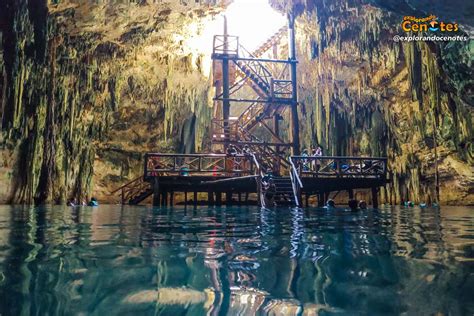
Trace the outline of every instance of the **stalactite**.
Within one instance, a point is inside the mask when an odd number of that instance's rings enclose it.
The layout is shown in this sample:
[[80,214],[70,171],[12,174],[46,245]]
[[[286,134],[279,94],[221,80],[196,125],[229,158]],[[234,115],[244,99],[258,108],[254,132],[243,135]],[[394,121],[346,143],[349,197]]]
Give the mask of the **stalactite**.
[[[14,202],[29,202],[45,189],[39,184],[42,171],[51,168],[52,189],[48,199],[59,200],[72,196],[83,198],[90,194],[92,180],[102,186],[107,176],[116,176],[121,182],[141,173],[140,150],[177,150],[182,147],[178,136],[186,133],[186,142],[192,143],[185,151],[205,149],[212,111],[211,80],[203,69],[209,58],[183,45],[192,34],[189,25],[198,23],[197,14],[174,14],[174,9],[161,10],[152,18],[145,18],[151,7],[130,3],[124,23],[116,23],[117,29],[112,30],[108,22],[123,22],[123,12],[108,3],[78,3],[76,8],[57,5],[46,8],[47,2],[27,0],[6,0],[0,3],[0,14],[5,26],[2,36],[0,71],[4,78],[0,84],[2,100],[2,145],[16,154],[13,196]],[[388,156],[393,183],[387,187],[387,194],[394,203],[406,198],[421,200],[430,194],[428,187],[432,178],[430,163],[434,133],[433,122],[440,128],[436,134],[442,159],[465,166],[473,163],[474,156],[472,111],[468,105],[473,103],[472,46],[456,43],[429,45],[425,43],[395,43],[389,40],[401,18],[380,8],[376,2],[336,0],[315,4],[310,1],[300,2],[296,9],[298,16],[297,26],[302,134],[302,144],[306,147],[322,144],[326,154],[364,154]],[[48,119],[48,107],[54,104],[54,137],[42,133],[51,123]],[[47,43],[59,36],[64,40],[53,58]],[[50,147],[54,147],[54,167],[42,167]],[[447,162],[443,171],[446,176],[457,177]],[[287,122],[281,122],[281,132],[285,135],[288,131]],[[48,62],[52,57],[56,69],[54,77]],[[96,17],[96,24],[83,23],[92,16]],[[293,2],[276,1],[285,9]],[[285,47],[279,47],[278,52],[284,53]]]
[[[102,166],[97,170],[96,154],[104,157],[111,148],[134,158],[126,160],[134,165],[123,167],[141,173],[141,151],[162,149],[177,150],[177,136],[185,120],[195,117],[194,131],[187,131],[195,137],[195,150],[200,149],[205,141],[210,121],[210,85],[203,68],[202,56],[192,51],[182,51],[182,43],[176,42],[175,37],[164,34],[175,28],[172,34],[182,33],[184,38],[190,36],[188,27],[196,16],[205,17],[207,13],[199,15],[171,16],[172,10],[161,10],[157,19],[142,19],[151,10],[147,7],[130,4],[132,14],[126,16],[113,4],[82,3],[75,7],[57,5],[46,7],[47,3],[28,0],[14,1],[8,0],[0,4],[1,15],[7,26],[6,32],[2,32],[1,67],[5,78],[2,82],[2,126],[5,135],[2,139],[17,156],[17,163],[13,168],[11,201],[31,203],[34,197],[40,197],[38,201],[60,201],[70,197],[84,199],[88,197],[100,174]],[[100,29],[94,29],[94,25],[87,25],[84,30],[74,24],[84,22],[87,15],[97,17],[97,23],[111,14],[114,19],[127,18],[127,23],[139,25],[135,29],[107,31],[107,23]],[[130,136],[122,137],[123,127],[138,130],[138,139],[130,141]],[[46,44],[53,38],[62,38],[62,43],[53,54]],[[124,161],[106,159],[98,164],[109,164],[122,168]],[[145,133],[135,127],[139,123],[146,126]],[[186,10],[202,10],[199,3]],[[209,14],[219,11],[220,7],[208,9]],[[165,145],[165,136],[174,140]],[[108,37],[112,32],[118,36],[112,40]],[[42,132],[49,129],[54,130],[52,134]],[[170,81],[163,85],[165,76]],[[165,23],[171,19],[176,24]]]
[[[347,10],[348,1],[342,0],[315,6],[307,4],[299,19],[302,30],[299,34],[300,64],[305,85],[310,84],[311,90],[306,86],[298,92],[310,113],[305,118],[314,117],[314,128],[305,122],[302,131],[305,140],[310,139],[312,134],[323,143],[327,153],[336,153],[345,150],[355,155],[365,154],[389,157],[389,168],[393,182],[387,186],[385,197],[395,203],[408,199],[425,202],[432,195],[433,170],[430,165],[434,158],[430,156],[433,130],[431,117],[435,117],[439,129],[438,139],[448,159],[459,159],[472,164],[473,148],[469,144],[473,134],[470,111],[463,100],[469,100],[470,92],[458,96],[459,91],[466,91],[466,86],[472,85],[472,69],[467,46],[458,43],[440,44],[411,42],[400,44],[389,40],[400,22],[400,17],[379,9],[376,5],[366,5],[356,1],[350,6],[363,6],[364,10]],[[468,182],[464,175],[451,170],[445,165],[445,173],[449,175],[451,183],[456,183],[456,177]],[[315,107],[307,106],[310,101]],[[314,94],[322,97],[308,97]],[[461,120],[459,114],[465,113]]]
[[413,99],[421,102],[422,98],[421,93],[422,76],[421,69],[421,53],[417,42],[410,42],[403,45],[404,49],[405,61],[407,66],[409,77],[409,83],[412,93]]

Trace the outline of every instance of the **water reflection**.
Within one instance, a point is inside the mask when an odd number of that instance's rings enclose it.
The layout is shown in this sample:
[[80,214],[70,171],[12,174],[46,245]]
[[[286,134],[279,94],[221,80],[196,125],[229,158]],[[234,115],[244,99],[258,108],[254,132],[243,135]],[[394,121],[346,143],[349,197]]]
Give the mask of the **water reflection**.
[[473,267],[473,208],[409,209],[390,208],[353,213],[344,210],[300,209],[216,208],[186,209],[104,206],[97,208],[65,208],[59,207],[37,208],[0,206],[0,314],[174,314],[198,315],[307,314],[436,314],[468,314],[474,311],[473,300],[470,294],[474,292]]

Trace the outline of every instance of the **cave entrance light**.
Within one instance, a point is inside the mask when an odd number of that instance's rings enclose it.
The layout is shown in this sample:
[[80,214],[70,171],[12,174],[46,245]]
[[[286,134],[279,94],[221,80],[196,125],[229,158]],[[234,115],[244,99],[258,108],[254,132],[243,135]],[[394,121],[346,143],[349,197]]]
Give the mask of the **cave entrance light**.
[[229,35],[239,36],[239,41],[247,50],[252,51],[262,44],[288,22],[286,17],[275,10],[271,7],[267,0],[234,0],[222,14],[209,19],[201,25],[197,23],[190,25],[190,33],[195,35],[186,39],[186,46],[197,55],[202,55],[206,56],[203,65],[204,74],[208,75],[211,65],[211,60],[213,37],[219,34],[223,34],[224,28],[224,14],[227,18],[228,32]]
[[255,50],[258,46],[262,44],[282,27],[286,24],[287,20],[284,16],[272,8],[267,0],[234,0],[233,2],[224,13],[227,18],[228,26],[228,34],[238,36],[241,44],[250,51]]

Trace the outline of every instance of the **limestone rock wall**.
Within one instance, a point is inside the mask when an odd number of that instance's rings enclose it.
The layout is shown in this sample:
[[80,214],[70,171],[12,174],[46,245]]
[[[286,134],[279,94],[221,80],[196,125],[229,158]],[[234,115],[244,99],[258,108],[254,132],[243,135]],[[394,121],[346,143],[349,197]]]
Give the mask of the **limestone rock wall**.
[[[190,152],[205,149],[212,110],[212,83],[209,54],[198,48],[197,35],[212,17],[223,10],[228,1],[208,0],[192,1],[178,0],[96,1],[64,0],[59,1],[5,0],[0,3],[0,33],[2,45],[0,51],[0,93],[2,125],[0,136],[0,202],[26,203],[39,202],[61,202],[70,197],[84,198],[93,195],[106,202],[114,202],[108,193],[112,190],[142,174],[142,153],[148,151],[173,151]],[[299,65],[299,90],[302,145],[307,148],[321,143],[326,154],[387,156],[392,182],[380,193],[385,201],[395,203],[409,199],[418,202],[436,200],[435,179],[439,178],[441,202],[451,204],[474,204],[473,55],[474,43],[395,43],[391,36],[400,33],[399,23],[404,14],[424,14],[413,2],[372,0],[292,1],[271,0],[272,5],[279,10],[296,12]],[[461,29],[472,33],[472,23],[463,17]]]
[[381,7],[388,2],[342,1],[294,1],[290,9],[287,2],[274,3],[277,7],[295,10],[299,13],[298,24],[299,80],[300,118],[302,122],[302,145],[308,147],[320,143],[328,155],[366,155],[388,157],[391,183],[380,193],[386,202],[399,203],[404,200],[413,200],[417,202],[428,202],[436,200],[435,177],[437,168],[440,187],[440,201],[445,204],[474,204],[474,130],[473,126],[474,86],[474,42],[427,43],[423,42],[397,43],[392,40],[393,35],[401,35],[400,23],[405,14],[424,14],[406,6],[393,8]]
[[61,202],[70,197],[85,198],[96,194],[102,201],[109,201],[109,191],[142,174],[142,152],[149,151],[179,150],[188,152],[200,148],[210,120],[211,91],[210,72],[203,62],[208,59],[185,42],[199,33],[203,23],[222,9],[221,4],[216,1],[57,1],[5,0],[0,6],[2,25],[2,62],[3,78],[0,82],[2,112],[0,201],[18,203],[47,202]]

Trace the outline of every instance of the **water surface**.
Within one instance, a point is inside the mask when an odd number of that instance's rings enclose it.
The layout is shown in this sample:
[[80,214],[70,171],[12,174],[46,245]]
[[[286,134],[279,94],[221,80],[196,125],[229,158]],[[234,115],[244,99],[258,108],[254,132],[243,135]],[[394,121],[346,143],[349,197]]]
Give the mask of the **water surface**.
[[390,208],[352,213],[342,209],[331,211],[313,208],[300,210],[282,209],[268,210],[252,207],[212,208],[204,207],[196,209],[107,206],[70,208],[66,207],[31,208],[0,205],[0,315],[73,315],[82,314],[105,315],[254,315],[316,315],[383,315],[429,315],[439,313],[446,315],[472,315],[474,311],[474,207],[444,207],[440,209]]

